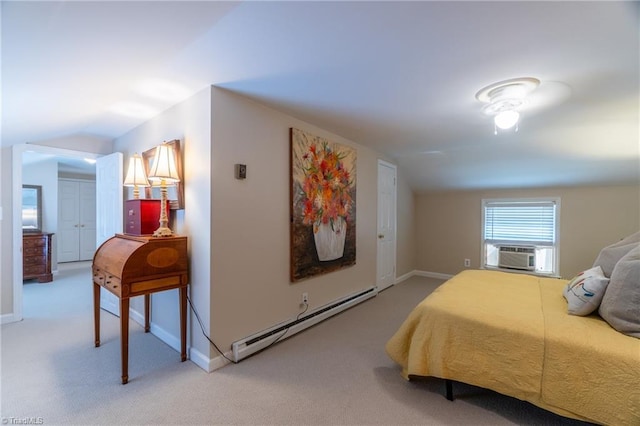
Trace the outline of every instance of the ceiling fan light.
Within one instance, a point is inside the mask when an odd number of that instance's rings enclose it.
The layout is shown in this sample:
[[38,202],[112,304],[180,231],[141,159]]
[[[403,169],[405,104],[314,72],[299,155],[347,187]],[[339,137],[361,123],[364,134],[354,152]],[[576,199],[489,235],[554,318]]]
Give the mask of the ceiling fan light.
[[519,112],[511,110],[509,111],[505,111],[501,112],[494,117],[494,122],[497,127],[503,130],[509,129],[516,125],[519,119]]

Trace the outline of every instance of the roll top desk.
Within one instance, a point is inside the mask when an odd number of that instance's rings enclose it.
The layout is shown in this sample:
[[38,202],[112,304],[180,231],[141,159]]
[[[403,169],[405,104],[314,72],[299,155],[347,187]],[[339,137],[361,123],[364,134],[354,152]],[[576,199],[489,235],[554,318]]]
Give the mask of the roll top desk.
[[181,236],[162,237],[138,236],[123,234],[116,234],[101,245],[94,255],[92,268],[94,301],[95,346],[100,347],[100,288],[104,288],[119,298],[120,318],[122,378],[123,385],[128,382],[129,303],[131,297],[144,296],[145,322],[145,332],[149,332],[150,293],[174,289],[179,289],[179,304],[181,347],[181,361],[186,361],[186,323],[188,272],[187,237]]

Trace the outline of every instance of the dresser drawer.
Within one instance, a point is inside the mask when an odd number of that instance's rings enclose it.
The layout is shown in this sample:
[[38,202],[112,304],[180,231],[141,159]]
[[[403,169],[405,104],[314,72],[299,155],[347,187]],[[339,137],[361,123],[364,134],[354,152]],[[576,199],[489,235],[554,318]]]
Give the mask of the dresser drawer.
[[23,240],[23,247],[26,248],[31,248],[46,247],[47,243],[47,239],[37,236],[35,237],[24,237]]
[[53,278],[51,271],[51,251],[52,233],[41,233],[37,234],[23,234],[23,280],[36,279],[42,283],[51,282]]
[[37,255],[35,256],[23,257],[23,265],[27,266],[30,265],[45,265],[46,267],[47,260],[46,256],[42,255]]
[[45,256],[47,253],[47,247],[43,246],[33,246],[31,247],[23,247],[23,252],[25,257],[36,256]]
[[30,265],[24,265],[23,269],[23,273],[24,277],[35,276],[41,275],[47,273],[46,266],[47,265],[36,264],[32,264]]
[[116,277],[111,276],[107,276],[104,283],[104,287],[114,294],[119,297],[122,295],[122,287],[120,279]]

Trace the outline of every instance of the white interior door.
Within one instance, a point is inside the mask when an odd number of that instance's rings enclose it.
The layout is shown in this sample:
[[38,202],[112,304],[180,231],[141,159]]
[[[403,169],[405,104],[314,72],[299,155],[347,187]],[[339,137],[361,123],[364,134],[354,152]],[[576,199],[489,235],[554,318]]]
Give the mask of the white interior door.
[[[98,247],[105,241],[117,233],[123,232],[123,154],[118,152],[110,155],[98,158],[96,164],[96,191],[97,195],[96,200],[96,246]],[[105,290],[101,289],[100,307],[114,314],[119,316],[119,302],[117,297]]]
[[58,262],[66,262],[92,260],[96,247],[96,183],[92,181],[60,179],[58,186],[59,211],[58,216]]
[[96,183],[91,181],[80,181],[78,194],[79,198],[79,218],[80,222],[79,241],[79,260],[92,260],[96,249],[97,238],[96,235],[96,222],[97,218],[96,199]]
[[378,181],[377,236],[377,282],[378,290],[382,290],[394,284],[395,282],[396,258],[396,166],[381,160],[378,161]]
[[76,181],[64,180],[59,180],[58,187],[58,229],[57,233],[58,249],[58,262],[69,262],[79,260],[79,243],[78,245],[80,231],[79,224],[79,210],[78,185]]

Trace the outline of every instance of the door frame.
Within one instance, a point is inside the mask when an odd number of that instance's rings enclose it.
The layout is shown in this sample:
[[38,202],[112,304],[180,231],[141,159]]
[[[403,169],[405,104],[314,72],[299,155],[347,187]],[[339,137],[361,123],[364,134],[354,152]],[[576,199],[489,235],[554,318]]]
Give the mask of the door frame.
[[[108,239],[112,237],[114,233],[121,232],[124,225],[124,218],[122,213],[124,209],[123,192],[123,179],[124,155],[120,152],[116,152],[103,156],[96,163],[96,194],[100,191],[102,197],[96,198],[96,250]],[[119,298],[104,288],[100,288],[100,308],[105,310],[117,316],[120,316],[120,309]],[[110,178],[103,174],[105,167],[110,172],[114,173],[115,177]],[[111,199],[112,195],[116,199]]]
[[12,229],[13,243],[12,247],[13,259],[13,312],[5,318],[3,315],[3,323],[15,322],[23,320],[23,276],[22,253],[22,196],[23,168],[23,153],[30,151],[45,154],[60,156],[92,159],[96,159],[102,155],[100,154],[32,144],[17,144],[12,146]]
[[[383,290],[395,284],[396,276],[397,258],[397,166],[394,164],[381,159],[378,159],[376,172],[378,176],[376,180],[379,183],[379,171],[381,166],[387,167],[393,170],[394,174],[394,183],[393,206],[394,210],[393,231],[393,250],[392,257],[394,274],[392,284],[381,289],[381,284],[379,274],[379,242],[377,237],[376,240],[376,285],[379,291]],[[378,217],[380,216],[379,205],[377,202],[376,231],[376,237],[378,234]],[[380,188],[378,184],[376,193],[378,200],[380,195]]]

